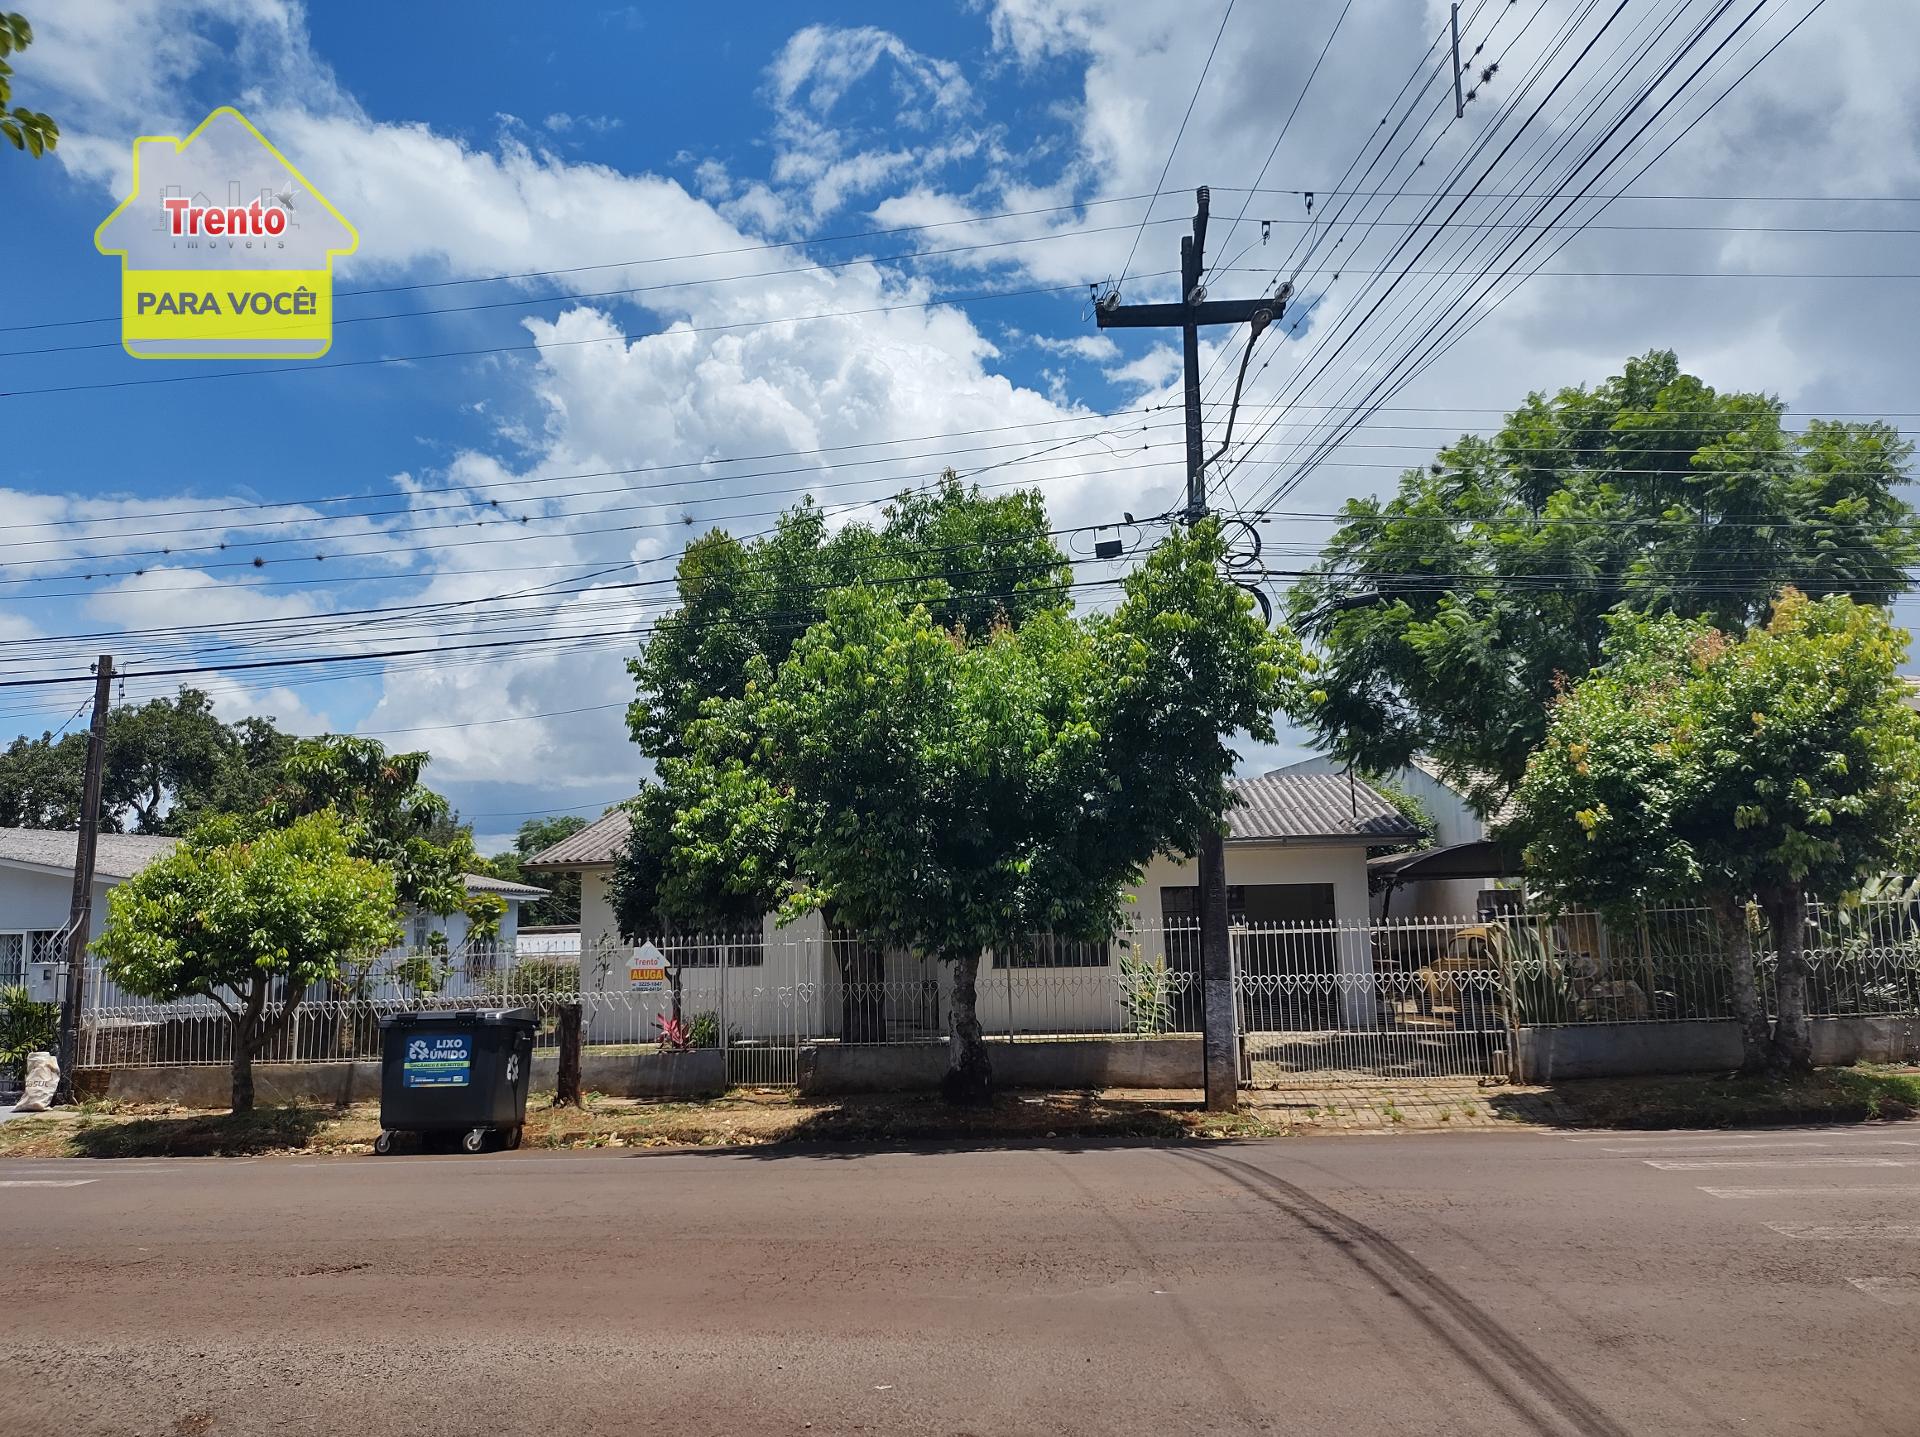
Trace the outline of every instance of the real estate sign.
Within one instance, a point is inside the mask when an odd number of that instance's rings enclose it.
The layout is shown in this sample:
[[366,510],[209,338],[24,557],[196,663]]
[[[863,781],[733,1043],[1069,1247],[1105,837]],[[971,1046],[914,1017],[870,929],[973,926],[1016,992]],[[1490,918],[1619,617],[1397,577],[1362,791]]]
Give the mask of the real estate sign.
[[647,941],[631,954],[628,977],[631,987],[637,992],[652,993],[661,991],[666,987],[668,978],[666,960],[656,945]]

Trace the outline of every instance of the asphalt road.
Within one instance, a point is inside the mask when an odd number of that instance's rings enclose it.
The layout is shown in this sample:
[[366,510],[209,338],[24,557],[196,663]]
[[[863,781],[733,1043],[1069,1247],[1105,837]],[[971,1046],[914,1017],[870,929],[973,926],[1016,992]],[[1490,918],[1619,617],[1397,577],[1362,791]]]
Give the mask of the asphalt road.
[[630,1153],[154,1162],[0,1162],[1,1432],[368,1434],[756,1432],[1492,1434],[1920,1434],[1920,1125],[1866,1130],[1612,1136],[1527,1133],[1304,1139],[1216,1146],[1040,1146],[764,1154]]

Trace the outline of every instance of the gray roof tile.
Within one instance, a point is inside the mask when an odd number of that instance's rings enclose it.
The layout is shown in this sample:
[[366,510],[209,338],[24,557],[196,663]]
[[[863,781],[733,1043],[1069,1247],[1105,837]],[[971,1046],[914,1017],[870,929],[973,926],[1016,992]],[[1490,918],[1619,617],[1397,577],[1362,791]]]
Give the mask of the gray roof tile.
[[[64,870],[71,874],[76,861],[78,832],[27,828],[0,828],[0,860]],[[101,833],[97,838],[95,867],[96,875],[117,879],[129,878],[173,848],[180,840],[174,837]]]
[[1417,839],[1419,830],[1369,785],[1338,774],[1299,774],[1277,773],[1258,778],[1235,780],[1230,785],[1237,802],[1229,816],[1229,842],[1283,841],[1329,843],[1361,841],[1373,846]]
[[487,875],[467,873],[463,875],[465,889],[470,893],[493,893],[504,897],[535,898],[546,896],[550,890],[536,886],[501,879]]
[[585,828],[538,853],[523,863],[525,869],[566,869],[613,864],[624,849],[631,831],[631,816],[626,809],[616,809]]

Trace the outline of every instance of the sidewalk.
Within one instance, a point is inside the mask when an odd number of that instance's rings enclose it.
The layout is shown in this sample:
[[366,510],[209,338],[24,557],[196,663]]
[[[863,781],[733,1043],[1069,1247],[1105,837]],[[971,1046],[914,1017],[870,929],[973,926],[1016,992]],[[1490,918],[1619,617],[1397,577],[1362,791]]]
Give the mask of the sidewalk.
[[[1041,1139],[1200,1141],[1347,1133],[1381,1135],[1537,1127],[1590,1128],[1724,1127],[1901,1119],[1920,1113],[1920,1070],[1858,1067],[1777,1079],[1719,1074],[1566,1082],[1550,1088],[1451,1078],[1384,1080],[1324,1078],[1296,1088],[1242,1091],[1237,1112],[1208,1114],[1197,1089],[1008,1092],[981,1108],[951,1108],[930,1093],[805,1099],[788,1090],[738,1089],[714,1101],[653,1101],[590,1096],[586,1108],[555,1108],[540,1096],[527,1109],[527,1147],[748,1147],[775,1144],[999,1143]],[[229,1156],[291,1152],[369,1153],[379,1128],[377,1104],[347,1107],[277,1106],[241,1117],[152,1106],[95,1105],[11,1121],[0,1127],[0,1157]]]

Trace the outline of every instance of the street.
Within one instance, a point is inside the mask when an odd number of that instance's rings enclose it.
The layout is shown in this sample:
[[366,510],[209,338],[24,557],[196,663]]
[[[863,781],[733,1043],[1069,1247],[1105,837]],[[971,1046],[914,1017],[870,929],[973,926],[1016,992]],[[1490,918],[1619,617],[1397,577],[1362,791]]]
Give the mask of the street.
[[1823,1433],[1909,1437],[1920,1429],[1920,1126],[1860,1129],[1638,1134],[1512,1132],[1175,1146],[922,1148],[117,1162],[19,1160],[0,1166],[0,1218],[8,1250],[0,1429],[7,1433],[839,1432],[1036,1433]]

